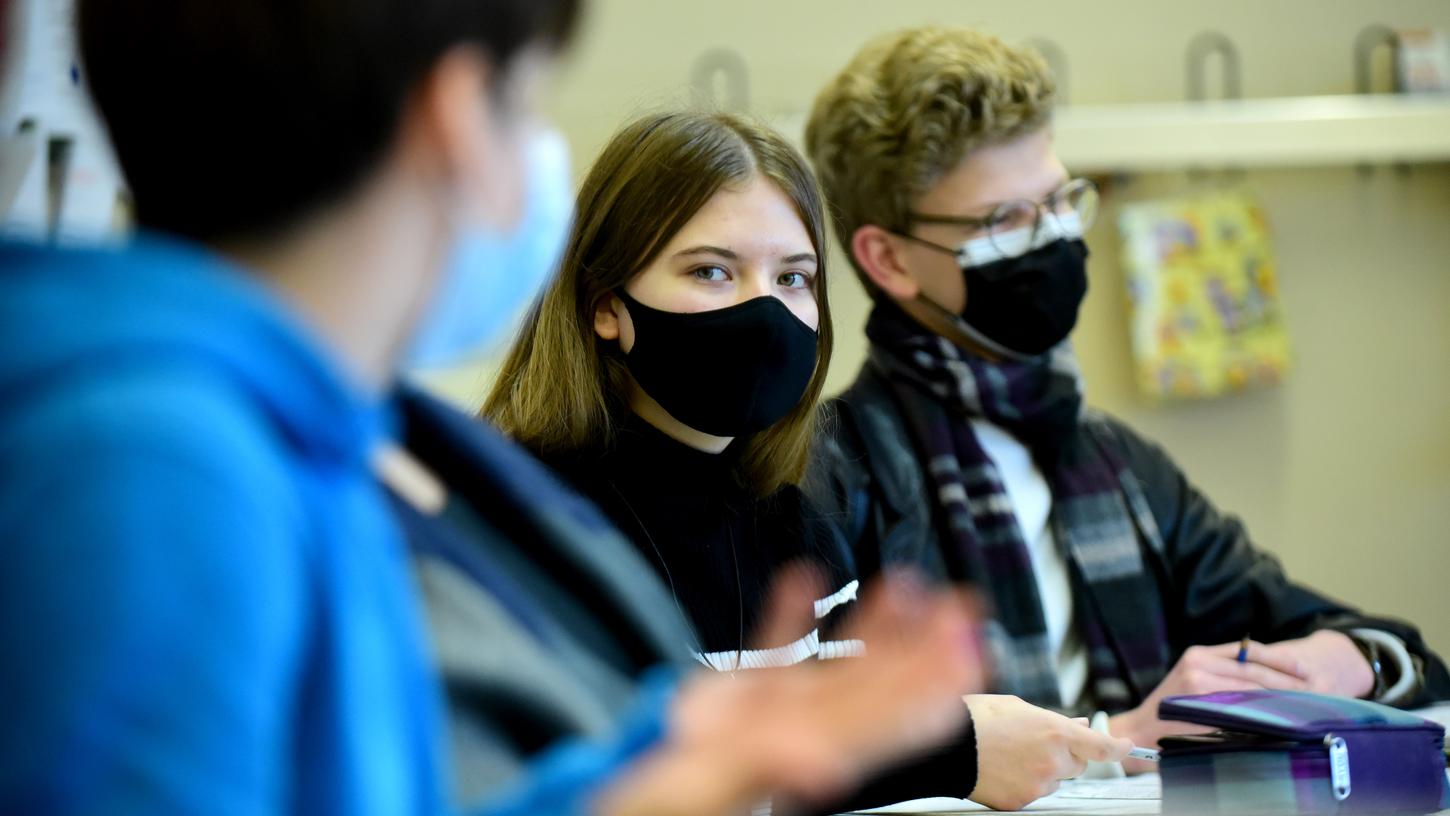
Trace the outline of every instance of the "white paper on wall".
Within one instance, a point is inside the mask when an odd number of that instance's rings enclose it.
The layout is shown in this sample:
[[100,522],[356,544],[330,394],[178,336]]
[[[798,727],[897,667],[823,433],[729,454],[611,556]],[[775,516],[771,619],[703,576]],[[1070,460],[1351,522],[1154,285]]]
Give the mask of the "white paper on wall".
[[0,212],[6,215],[0,219],[0,238],[28,240],[42,240],[49,234],[49,198],[47,188],[47,164],[44,147],[36,130],[31,129],[0,140]]
[[[103,241],[116,237],[115,204],[124,184],[102,124],[87,95],[76,48],[73,0],[11,0],[10,37],[0,83],[0,142],[17,135],[23,127],[33,129],[37,150],[31,154],[9,203],[0,195],[0,234],[17,237],[64,240],[69,243]],[[69,145],[59,185],[50,185],[52,149],[55,144]]]

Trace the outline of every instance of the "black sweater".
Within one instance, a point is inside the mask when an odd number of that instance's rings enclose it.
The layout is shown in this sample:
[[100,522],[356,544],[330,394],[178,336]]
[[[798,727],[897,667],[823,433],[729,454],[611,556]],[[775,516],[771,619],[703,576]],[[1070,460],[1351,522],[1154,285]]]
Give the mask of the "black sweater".
[[800,491],[789,486],[764,499],[754,497],[736,481],[734,446],[719,454],[704,452],[677,442],[636,417],[623,426],[612,448],[555,462],[556,467],[599,506],[636,545],[668,585],[698,633],[701,661],[716,668],[733,668],[737,650],[741,652],[741,669],[790,663],[816,655],[803,642],[789,654],[750,652],[748,646],[784,646],[754,642],[774,574],[791,562],[807,562],[819,569],[827,586],[823,602],[833,608],[821,620],[819,629],[829,633],[855,597],[854,569],[838,532],[807,512]]
[[[839,531],[815,512],[799,490],[790,485],[765,498],[755,497],[737,481],[735,444],[718,455],[700,451],[674,440],[633,415],[608,450],[583,452],[553,459],[550,464],[600,507],[637,546],[674,593],[683,613],[699,633],[698,659],[717,670],[788,664],[813,657],[841,657],[855,653],[857,643],[835,637],[841,618],[852,610],[857,585],[854,565]],[[969,727],[958,739],[939,750],[906,763],[870,783],[847,802],[833,804],[835,811],[876,806],[925,796],[967,796],[976,783],[975,734]],[[772,577],[781,566],[798,561],[810,562],[822,573],[827,593],[817,604],[818,627],[791,644],[757,644],[751,636],[758,628]],[[749,650],[748,646],[769,646],[768,650]]]

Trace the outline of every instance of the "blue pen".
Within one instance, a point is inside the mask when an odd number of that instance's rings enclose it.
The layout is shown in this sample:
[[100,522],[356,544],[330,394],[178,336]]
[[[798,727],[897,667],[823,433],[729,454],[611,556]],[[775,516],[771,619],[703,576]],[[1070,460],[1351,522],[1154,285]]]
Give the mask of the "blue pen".
[[1242,664],[1247,662],[1249,646],[1251,641],[1249,635],[1245,635],[1241,640],[1239,650],[1236,657],[1237,662]]

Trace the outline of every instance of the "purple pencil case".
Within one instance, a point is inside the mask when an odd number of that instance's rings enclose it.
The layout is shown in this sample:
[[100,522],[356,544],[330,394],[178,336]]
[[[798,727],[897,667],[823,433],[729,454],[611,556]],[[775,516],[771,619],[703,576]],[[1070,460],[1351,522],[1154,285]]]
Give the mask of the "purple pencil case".
[[1445,729],[1437,724],[1385,705],[1354,699],[1292,691],[1245,691],[1165,698],[1158,711],[1163,720],[1189,722],[1221,729],[1211,734],[1170,737],[1160,740],[1164,814],[1266,814],[1427,813],[1450,807],[1450,789],[1444,751]]

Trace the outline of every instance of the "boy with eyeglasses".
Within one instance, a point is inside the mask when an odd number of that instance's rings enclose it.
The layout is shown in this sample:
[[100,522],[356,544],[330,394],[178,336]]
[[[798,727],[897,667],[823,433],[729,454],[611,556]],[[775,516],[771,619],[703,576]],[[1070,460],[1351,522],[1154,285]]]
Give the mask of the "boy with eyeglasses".
[[[1045,708],[1094,715],[1094,726],[1146,746],[1187,727],[1156,718],[1163,696],[1252,688],[1306,689],[1411,706],[1450,695],[1450,677],[1412,626],[1371,618],[1288,580],[1275,558],[1254,548],[1240,522],[1217,511],[1162,450],[1114,419],[1084,407],[1081,377],[1068,339],[1087,288],[1085,233],[1097,212],[1098,195],[1090,181],[1071,178],[1054,151],[1051,124],[1055,85],[1040,57],[973,30],[931,27],[897,32],[868,44],[818,96],[806,132],[807,149],[834,209],[836,232],[874,304],[867,326],[870,354],[855,383],[826,409],[835,417],[810,482],[814,498],[843,521],[863,572],[898,563],[912,563],[940,580],[974,582],[990,600],[997,689],[1013,696],[972,699],[980,761],[977,801],[1010,808],[1047,788],[1017,756],[1024,722],[1041,722]],[[1238,640],[1247,632],[1255,639],[1240,661]]]

